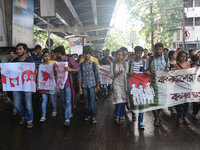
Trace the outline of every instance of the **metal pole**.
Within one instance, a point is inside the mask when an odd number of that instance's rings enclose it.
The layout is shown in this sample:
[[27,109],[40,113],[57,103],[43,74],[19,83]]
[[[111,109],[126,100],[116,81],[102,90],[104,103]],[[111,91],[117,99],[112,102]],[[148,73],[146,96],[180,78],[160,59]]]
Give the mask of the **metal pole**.
[[183,50],[185,50],[186,52],[185,45],[185,40],[184,36],[185,32],[184,34],[185,28],[185,10],[184,12],[185,5],[183,0],[183,7],[182,11],[183,15]]
[[50,40],[50,29],[49,20],[49,16],[47,19],[48,24],[47,22],[48,34],[48,46],[50,55],[51,55],[51,51]]
[[153,16],[152,11],[152,6],[153,8],[152,4],[153,6],[152,2],[150,7],[151,19],[151,46],[152,52],[154,47],[153,44],[154,46],[153,41],[154,37],[153,26],[153,19],[152,14]]

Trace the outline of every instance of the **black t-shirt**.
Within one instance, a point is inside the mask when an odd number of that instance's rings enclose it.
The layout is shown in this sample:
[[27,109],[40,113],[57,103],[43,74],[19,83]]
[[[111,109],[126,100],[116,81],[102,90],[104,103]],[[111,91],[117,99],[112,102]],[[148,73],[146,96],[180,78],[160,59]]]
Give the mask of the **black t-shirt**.
[[16,58],[11,62],[34,62],[34,60],[32,58],[26,57],[27,58],[23,61],[19,61],[18,57]]

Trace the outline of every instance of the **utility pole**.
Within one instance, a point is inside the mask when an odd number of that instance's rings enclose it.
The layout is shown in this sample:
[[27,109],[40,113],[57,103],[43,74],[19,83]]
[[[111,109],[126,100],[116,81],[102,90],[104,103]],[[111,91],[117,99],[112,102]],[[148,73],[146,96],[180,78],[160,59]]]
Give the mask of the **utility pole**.
[[182,10],[183,18],[183,35],[182,33],[183,37],[183,41],[182,46],[184,51],[186,51],[185,46],[185,40],[184,36],[185,32],[184,34],[185,30],[185,4],[183,0],[183,6]]
[[154,38],[153,25],[153,12],[152,11],[153,5],[151,2],[150,7],[151,21],[151,48],[152,52],[154,48],[154,43],[153,42]]

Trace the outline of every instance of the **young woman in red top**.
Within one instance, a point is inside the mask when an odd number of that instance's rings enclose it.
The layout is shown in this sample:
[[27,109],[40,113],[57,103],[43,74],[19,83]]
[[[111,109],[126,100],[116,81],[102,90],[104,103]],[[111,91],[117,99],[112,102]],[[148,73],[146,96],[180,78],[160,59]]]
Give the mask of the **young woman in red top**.
[[[187,62],[187,53],[184,51],[182,50],[178,52],[177,55],[177,62],[178,63],[174,64],[175,70],[187,69],[191,68],[189,62]],[[184,103],[183,118],[183,119],[182,121],[181,114],[182,116],[181,109],[181,105],[177,105],[176,107],[178,120],[177,121],[180,125],[181,123],[182,125],[183,121],[188,125],[190,124],[190,122],[187,118],[187,114],[189,109],[189,103]]]

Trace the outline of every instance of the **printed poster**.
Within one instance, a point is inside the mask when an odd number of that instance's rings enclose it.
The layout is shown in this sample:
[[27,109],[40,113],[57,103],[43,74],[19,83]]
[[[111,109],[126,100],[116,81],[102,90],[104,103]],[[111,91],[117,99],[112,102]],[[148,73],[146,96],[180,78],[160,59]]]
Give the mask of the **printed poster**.
[[68,75],[68,71],[65,71],[64,68],[67,67],[68,67],[68,62],[57,62],[55,63],[56,65],[57,78],[57,82],[56,87],[60,89],[63,89],[66,81],[67,81]]
[[4,63],[0,64],[2,70],[1,71],[1,75],[2,81],[3,91],[21,91],[32,92],[36,92],[36,76],[34,72],[35,68],[35,63]]
[[158,71],[154,73],[149,76],[145,74],[136,74],[132,76],[128,75],[127,76],[127,90],[129,101],[129,108],[135,112],[144,112],[163,108],[177,105],[182,104],[188,102],[199,102],[200,100],[200,69],[192,68],[190,69],[185,69],[173,71],[165,72],[167,71]]
[[54,73],[53,66],[52,64],[46,65],[42,64],[39,66],[38,75],[38,88],[41,90],[54,90]]
[[104,65],[100,66],[100,78],[101,84],[112,84],[112,80],[110,76],[110,65]]
[[83,50],[82,42],[82,38],[80,37],[74,37],[69,39],[70,50],[71,54],[77,53],[78,55],[82,54]]

